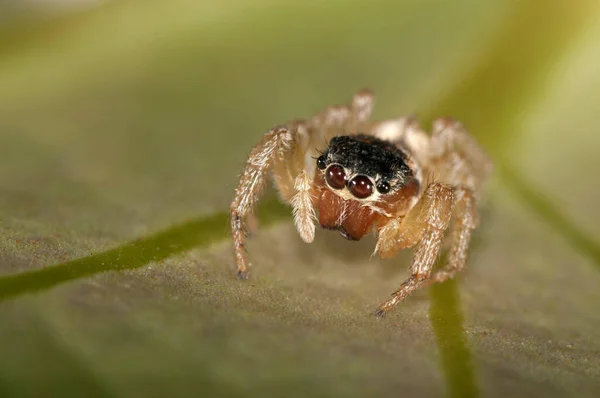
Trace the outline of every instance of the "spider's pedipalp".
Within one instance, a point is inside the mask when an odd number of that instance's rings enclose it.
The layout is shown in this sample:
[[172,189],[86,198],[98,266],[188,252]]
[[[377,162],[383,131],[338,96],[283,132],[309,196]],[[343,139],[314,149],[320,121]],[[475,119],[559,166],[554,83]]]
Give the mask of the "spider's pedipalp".
[[294,187],[296,192],[291,201],[295,225],[297,230],[301,237],[306,243],[310,243],[314,240],[316,215],[312,203],[311,188],[312,190],[312,180],[305,171],[302,171],[295,181]]
[[384,225],[380,228],[377,242],[375,250],[382,258],[389,258],[394,257],[399,250],[413,247],[419,243],[422,239],[428,226],[436,228],[442,228],[448,224],[453,203],[447,200],[447,196],[452,194],[448,191],[445,195],[440,194],[451,189],[449,186],[438,183],[433,183],[427,187],[425,191],[403,217],[392,218]]

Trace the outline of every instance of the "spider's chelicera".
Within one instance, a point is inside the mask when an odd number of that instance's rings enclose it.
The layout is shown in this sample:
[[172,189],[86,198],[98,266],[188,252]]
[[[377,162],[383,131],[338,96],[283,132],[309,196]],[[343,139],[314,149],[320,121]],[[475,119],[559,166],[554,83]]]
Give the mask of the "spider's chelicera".
[[[267,176],[271,171],[282,200],[292,205],[295,224],[302,239],[308,243],[313,242],[316,222],[323,228],[337,230],[347,239],[358,240],[372,231],[377,235],[376,253],[387,259],[403,248],[414,248],[411,275],[389,299],[380,304],[377,314],[382,315],[419,287],[451,278],[464,267],[471,234],[478,224],[477,201],[483,186],[492,168],[489,158],[461,124],[451,119],[436,119],[430,135],[426,134],[414,119],[409,117],[373,122],[368,121],[375,101],[371,92],[364,90],[357,93],[348,105],[329,107],[315,117],[277,127],[268,132],[252,150],[231,205],[231,223],[239,278],[246,279],[250,266],[245,248],[246,231],[245,220],[251,216]],[[441,251],[444,236],[448,228],[451,233],[447,264],[435,273],[432,268]]]

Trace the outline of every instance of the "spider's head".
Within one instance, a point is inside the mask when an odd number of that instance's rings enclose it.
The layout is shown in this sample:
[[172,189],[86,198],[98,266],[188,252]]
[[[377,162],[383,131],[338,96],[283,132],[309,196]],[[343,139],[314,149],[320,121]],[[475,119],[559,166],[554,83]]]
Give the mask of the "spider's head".
[[320,223],[324,228],[340,230],[343,236],[349,239],[358,240],[367,232],[377,218],[383,216],[392,216],[401,200],[414,197],[419,189],[419,184],[408,164],[410,163],[405,153],[392,143],[367,135],[354,135],[333,137],[327,148],[317,159],[318,174],[317,178],[323,188],[319,203],[319,213]]

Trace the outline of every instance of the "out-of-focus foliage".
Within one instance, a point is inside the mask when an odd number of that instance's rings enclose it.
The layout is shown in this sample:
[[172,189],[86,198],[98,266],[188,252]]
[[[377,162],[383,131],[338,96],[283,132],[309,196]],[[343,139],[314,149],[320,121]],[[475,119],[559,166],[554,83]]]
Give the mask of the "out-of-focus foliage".
[[[48,19],[13,13],[0,3],[0,396],[398,396],[598,396],[600,392],[600,222],[597,154],[600,149],[596,105],[600,100],[600,6],[591,0],[479,1],[308,1],[295,4],[262,0],[156,2],[127,0]],[[382,321],[372,317],[373,308],[406,277],[409,252],[386,262],[370,257],[374,241],[347,242],[331,232],[319,231],[314,245],[302,244],[282,207],[269,198],[260,209],[263,227],[248,249],[255,265],[251,282],[235,281],[225,210],[248,151],[271,125],[312,114],[328,104],[343,102],[361,87],[371,87],[378,95],[376,118],[416,113],[426,123],[440,114],[459,117],[493,156],[497,167],[482,209],[483,215],[466,271],[458,280],[415,294]]]

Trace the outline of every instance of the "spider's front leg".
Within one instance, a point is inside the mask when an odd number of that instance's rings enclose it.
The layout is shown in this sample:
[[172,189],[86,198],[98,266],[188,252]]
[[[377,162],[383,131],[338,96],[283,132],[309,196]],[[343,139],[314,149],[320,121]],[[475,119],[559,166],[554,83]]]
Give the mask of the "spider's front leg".
[[438,178],[455,186],[455,200],[454,221],[450,238],[450,248],[446,265],[432,276],[428,284],[442,282],[453,277],[457,273],[465,267],[468,248],[472,232],[478,225],[477,197],[481,195],[484,184],[493,168],[491,161],[485,152],[474,139],[459,122],[446,118],[435,120],[430,148],[430,157]]
[[[389,241],[400,247],[409,247],[416,245],[411,268],[412,275],[393,293],[392,297],[379,305],[376,315],[382,316],[407,296],[427,282],[431,276],[433,267],[441,251],[444,233],[450,222],[454,206],[454,190],[450,186],[440,183],[432,183],[406,217],[399,223],[394,224],[394,220],[380,231],[378,242],[379,251],[382,256],[386,255],[385,249],[395,252],[395,249],[389,246]],[[380,246],[379,242],[387,242],[385,246]]]
[[434,273],[427,284],[440,283],[452,278],[463,269],[466,263],[468,249],[472,232],[477,227],[479,222],[476,204],[473,194],[470,190],[463,188],[457,188],[455,192],[456,201],[454,213],[454,224],[452,228],[451,244],[446,265]]
[[230,207],[230,217],[237,268],[237,274],[240,279],[246,279],[249,271],[249,263],[245,246],[245,241],[247,234],[246,220],[253,210],[265,184],[268,172],[275,163],[284,161],[286,155],[293,146],[295,137],[287,127],[277,127],[266,133],[250,153],[246,166],[242,174]]

